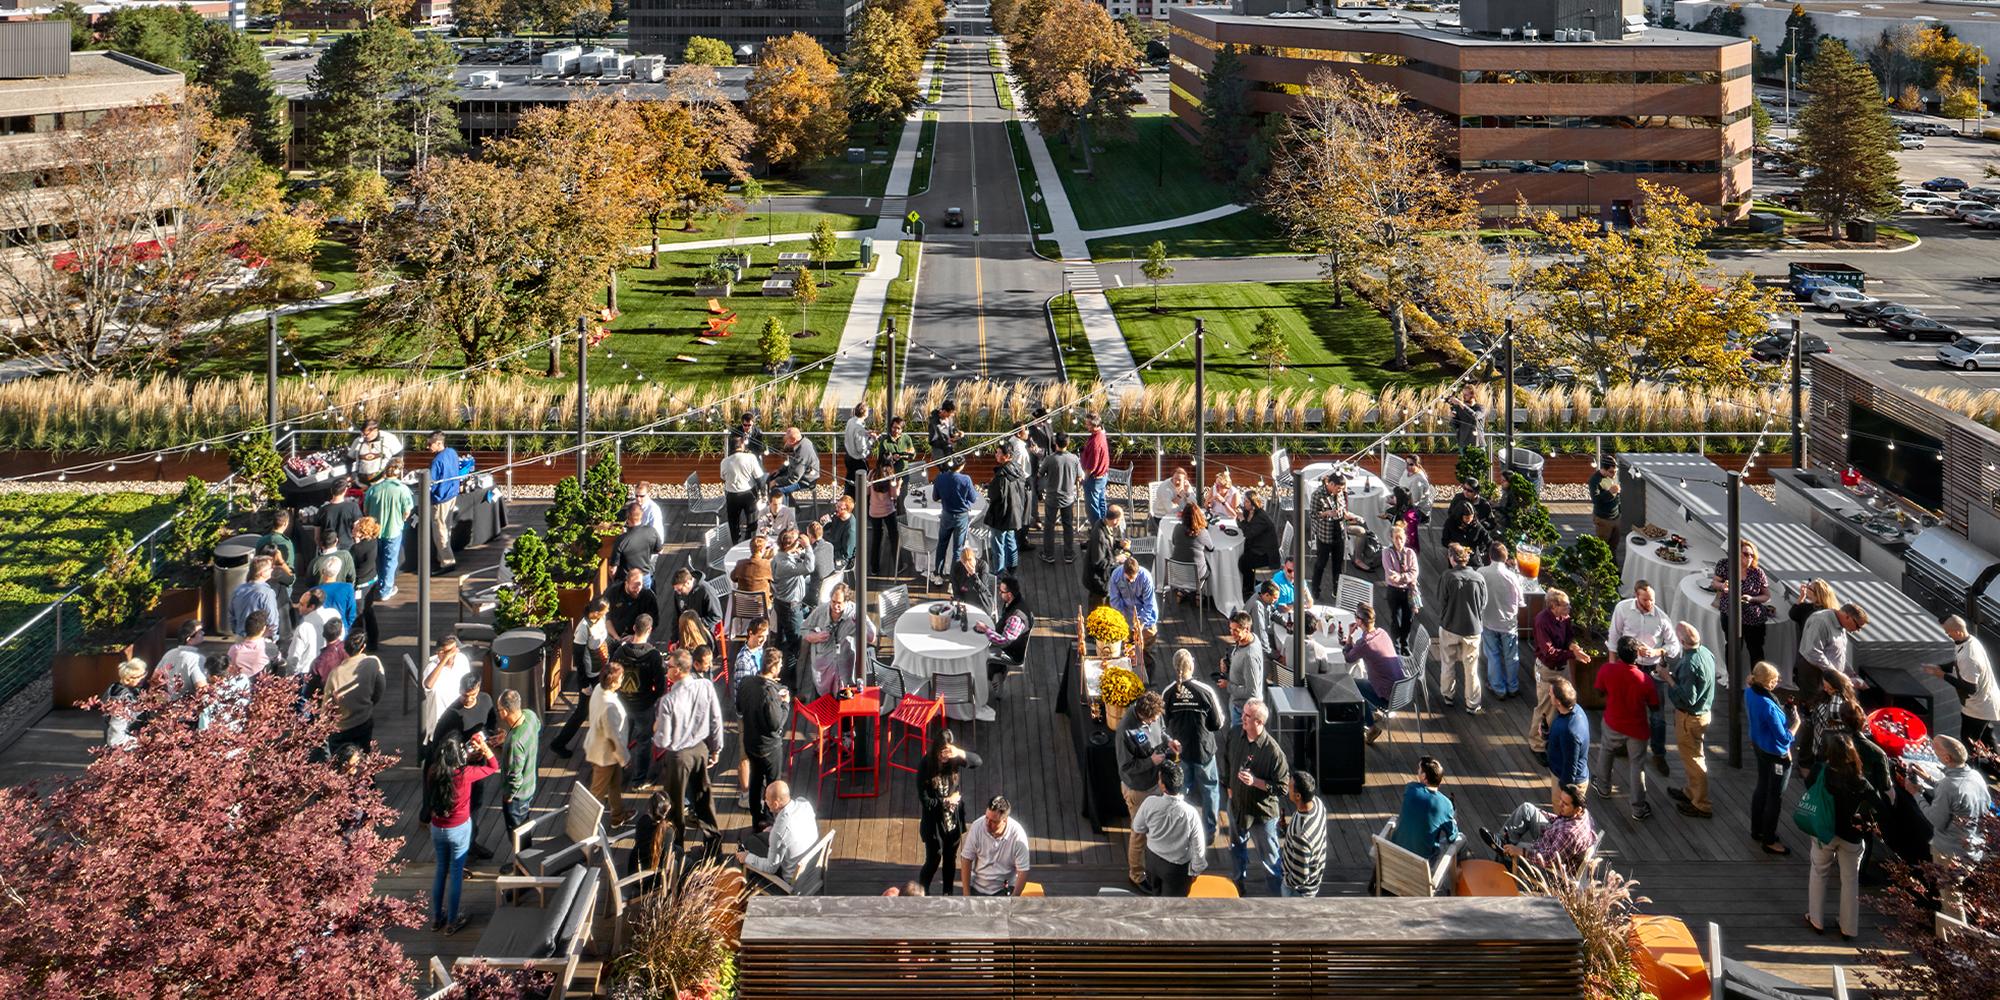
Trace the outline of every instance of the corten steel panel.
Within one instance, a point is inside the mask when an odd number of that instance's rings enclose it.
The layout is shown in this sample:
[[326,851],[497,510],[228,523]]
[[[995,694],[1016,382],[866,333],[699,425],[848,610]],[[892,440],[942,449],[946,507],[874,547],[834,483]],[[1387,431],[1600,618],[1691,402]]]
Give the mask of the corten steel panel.
[[1638,181],[1643,178],[1652,184],[1679,188],[1698,203],[1713,205],[1722,202],[1722,174],[1623,174],[1593,173],[1587,177],[1583,174],[1525,174],[1481,172],[1469,176],[1491,184],[1478,195],[1482,205],[1512,205],[1517,195],[1531,205],[1576,205],[1593,204],[1608,206],[1614,201],[1639,199]]
[[1714,85],[1633,84],[1494,84],[1468,84],[1461,87],[1461,114],[1522,115],[1564,114],[1610,115],[1696,115],[1719,116],[1725,112],[1719,88]]
[[1950,526],[1962,533],[1968,530],[1969,508],[1993,509],[1993,497],[2000,488],[2000,472],[1989,471],[1988,465],[2000,465],[2000,432],[1940,406],[1902,386],[1884,382],[1861,371],[1840,359],[1820,354],[1813,362],[1813,389],[1806,415],[1809,460],[1813,467],[1840,469],[1847,464],[1847,443],[1841,436],[1848,431],[1849,404],[1855,401],[1944,441],[1945,463],[1943,513]]
[[1459,155],[1462,160],[1612,160],[1617,161],[1678,160],[1720,160],[1724,154],[1721,129],[1509,128],[1469,128],[1459,130]]

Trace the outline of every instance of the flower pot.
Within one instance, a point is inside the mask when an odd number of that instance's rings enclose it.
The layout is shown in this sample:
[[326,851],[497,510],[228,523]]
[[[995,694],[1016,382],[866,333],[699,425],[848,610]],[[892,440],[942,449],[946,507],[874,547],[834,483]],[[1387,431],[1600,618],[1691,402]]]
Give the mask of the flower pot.
[[1107,727],[1115,731],[1121,728],[1123,717],[1129,708],[1129,703],[1116,705],[1106,702],[1104,706],[1105,723]]
[[1124,656],[1124,641],[1117,641],[1097,640],[1098,658],[1106,660],[1116,659]]
[[594,591],[587,587],[559,587],[557,591],[557,602],[559,614],[566,625],[581,617],[589,604]]
[[593,593],[607,593],[611,588],[610,576],[611,572],[613,550],[616,542],[616,531],[609,535],[603,535],[600,527],[600,551],[595,576]]
[[1591,650],[1591,660],[1587,663],[1578,665],[1575,669],[1575,685],[1577,692],[1579,705],[1590,710],[1602,710],[1605,706],[1603,695],[1595,688],[1595,674],[1609,659],[1609,655],[1603,651]]

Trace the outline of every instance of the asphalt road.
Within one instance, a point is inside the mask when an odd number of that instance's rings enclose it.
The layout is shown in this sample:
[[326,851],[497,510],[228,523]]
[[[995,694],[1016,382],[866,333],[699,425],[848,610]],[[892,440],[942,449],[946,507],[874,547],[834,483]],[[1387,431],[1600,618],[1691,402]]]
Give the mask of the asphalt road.
[[[904,368],[904,384],[921,387],[935,380],[1055,378],[1056,363],[1042,306],[1061,284],[1061,266],[1034,255],[1004,122],[1013,115],[998,106],[985,37],[963,34],[972,21],[961,19],[961,35],[945,37],[945,92],[937,110],[939,123],[930,192],[909,201],[927,224],[912,330],[913,345]],[[944,226],[947,208],[961,208],[966,225],[956,229]],[[972,235],[973,222],[979,222],[980,236]]]

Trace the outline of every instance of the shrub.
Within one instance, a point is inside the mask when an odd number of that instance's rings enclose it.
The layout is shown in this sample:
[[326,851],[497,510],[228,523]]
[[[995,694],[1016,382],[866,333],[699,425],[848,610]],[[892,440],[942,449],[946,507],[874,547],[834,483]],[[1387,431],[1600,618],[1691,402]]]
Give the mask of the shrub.
[[102,647],[123,645],[132,629],[144,615],[156,606],[162,587],[143,553],[135,550],[131,533],[120,529],[108,536],[102,544],[102,567],[85,582],[79,593],[79,618],[86,643]]
[[283,459],[263,436],[255,436],[231,446],[228,451],[230,468],[242,485],[249,490],[254,500],[263,505],[274,505],[279,502],[283,486],[287,483]]
[[546,564],[553,579],[560,586],[581,586],[590,581],[596,570],[600,555],[597,529],[585,492],[575,476],[568,476],[556,483],[551,504],[544,515],[548,527]]
[[623,521],[623,511],[628,501],[628,494],[622,479],[622,472],[619,460],[607,454],[591,465],[586,471],[583,487],[584,509],[589,523],[594,527],[610,526],[614,534]]
[[214,546],[223,534],[226,513],[220,497],[199,477],[189,476],[176,500],[168,532],[161,548],[162,566],[169,581],[182,587],[198,585],[205,571]]
[[512,585],[499,589],[496,597],[495,626],[501,631],[523,628],[547,628],[561,623],[556,582],[550,571],[551,553],[540,534],[529,528],[515,539],[503,559],[513,577]]
[[[1862,950],[1862,960],[1880,970],[1866,974],[1871,988],[1884,987],[1882,995],[1915,996],[1948,1000],[1987,1000],[1994,995],[1994,984],[2000,981],[2000,864],[1969,864],[1957,860],[1943,868],[1929,863],[1919,866],[1904,865],[1892,852],[1887,863],[1888,886],[1870,901],[1881,912],[1883,932],[1891,948]],[[1955,882],[1972,933],[1961,931],[1946,938],[1933,934],[1936,905],[1931,888],[1942,880]],[[1980,819],[1988,849],[2000,841],[2000,820],[1988,815]]]
[[1550,513],[1539,497],[1539,492],[1524,475],[1510,471],[1506,477],[1506,499],[1500,515],[1502,522],[1502,535],[1511,543],[1528,543],[1547,550],[1561,541],[1561,534],[1552,521]]
[[696,286],[727,286],[732,283],[734,276],[733,272],[717,264],[711,264],[698,271],[695,278]]
[[780,319],[774,316],[767,319],[759,336],[758,345],[759,355],[767,371],[777,373],[790,363],[793,356],[792,338]]
[[676,888],[671,881],[636,904],[632,917],[632,950],[614,963],[612,997],[627,1000],[656,997],[728,997],[733,991],[735,971],[734,962],[746,894],[742,875],[715,863],[693,868]]
[[1486,448],[1476,446],[1465,449],[1461,454],[1455,467],[1455,480],[1460,482],[1469,479],[1484,483],[1488,482],[1492,471],[1492,461]]
[[1610,546],[1594,534],[1582,534],[1568,545],[1558,548],[1549,585],[1565,590],[1571,598],[1572,616],[1578,628],[1600,638],[1606,634],[1611,613],[1618,600],[1621,577]]
[[1557,859],[1546,868],[1530,865],[1518,866],[1514,872],[1526,895],[1550,897],[1562,904],[1581,935],[1584,944],[1585,972],[1583,1000],[1640,1000],[1651,995],[1643,990],[1634,962],[1632,918],[1636,904],[1648,901],[1632,892],[1637,884],[1605,866],[1600,858],[1573,865]]

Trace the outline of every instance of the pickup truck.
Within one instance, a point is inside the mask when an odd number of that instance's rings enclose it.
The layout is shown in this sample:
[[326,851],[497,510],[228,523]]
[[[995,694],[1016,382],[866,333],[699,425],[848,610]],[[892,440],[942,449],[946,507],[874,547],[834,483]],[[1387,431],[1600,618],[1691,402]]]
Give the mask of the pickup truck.
[[1865,291],[1865,273],[1849,265],[1834,263],[1792,262],[1789,266],[1789,281],[1791,290],[1799,300],[1809,300],[1815,291],[1827,284],[1837,284],[1846,286],[1858,291]]

